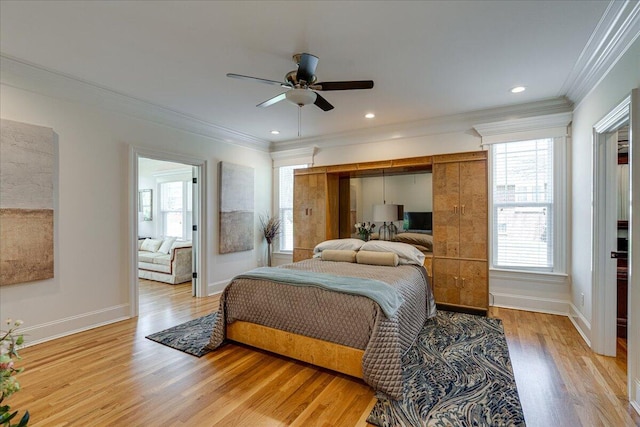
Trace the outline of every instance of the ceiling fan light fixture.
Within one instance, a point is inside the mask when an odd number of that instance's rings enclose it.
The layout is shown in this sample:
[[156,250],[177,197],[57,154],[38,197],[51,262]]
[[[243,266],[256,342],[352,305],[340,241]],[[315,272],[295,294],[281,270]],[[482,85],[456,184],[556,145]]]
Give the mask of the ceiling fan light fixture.
[[305,106],[303,105],[313,104],[316,100],[316,93],[312,91],[307,89],[296,88],[290,90],[286,92],[286,99],[291,102],[299,106]]

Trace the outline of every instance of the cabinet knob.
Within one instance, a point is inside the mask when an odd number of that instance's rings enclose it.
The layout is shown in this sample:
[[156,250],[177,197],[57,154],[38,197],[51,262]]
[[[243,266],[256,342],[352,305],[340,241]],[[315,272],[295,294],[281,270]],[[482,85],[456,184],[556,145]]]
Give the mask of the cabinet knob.
[[462,285],[461,285],[463,289],[465,286],[465,278],[462,278]]
[[454,282],[456,287],[458,287],[458,277],[456,276],[454,276]]
[[309,210],[307,207],[305,210],[305,215],[309,215]]
[[465,204],[461,205],[462,213],[462,215],[465,215],[465,205],[463,205]]
[[454,213],[458,213],[458,205],[454,205]]

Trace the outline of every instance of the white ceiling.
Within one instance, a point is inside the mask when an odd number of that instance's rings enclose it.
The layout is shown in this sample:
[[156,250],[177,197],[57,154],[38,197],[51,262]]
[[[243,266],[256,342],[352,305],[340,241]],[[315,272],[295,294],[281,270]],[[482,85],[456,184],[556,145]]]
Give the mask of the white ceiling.
[[[372,79],[375,83],[373,90],[322,92],[336,108],[327,113],[311,105],[302,109],[302,130],[304,137],[314,137],[567,96],[583,52],[610,3],[606,1],[480,1],[378,2],[260,1],[256,2],[88,1],[5,1],[0,2],[0,51],[5,55],[188,115],[194,118],[263,140],[277,142],[297,139],[298,107],[285,101],[264,109],[255,105],[281,92],[279,87],[225,77],[230,72],[280,81],[296,65],[290,60],[293,53],[308,52],[320,57],[316,73],[319,81]],[[528,91],[514,96],[508,90],[515,85],[526,85]],[[376,113],[374,120],[364,119],[365,112]],[[272,129],[280,130],[278,137],[270,134]]]

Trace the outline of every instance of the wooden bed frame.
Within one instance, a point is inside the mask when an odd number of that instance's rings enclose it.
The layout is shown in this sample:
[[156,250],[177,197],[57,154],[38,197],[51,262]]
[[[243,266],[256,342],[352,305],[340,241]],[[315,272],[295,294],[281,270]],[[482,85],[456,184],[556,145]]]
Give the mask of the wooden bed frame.
[[227,339],[278,354],[362,379],[363,377],[362,366],[363,350],[276,329],[244,321],[237,320],[232,323],[226,325],[226,335]]

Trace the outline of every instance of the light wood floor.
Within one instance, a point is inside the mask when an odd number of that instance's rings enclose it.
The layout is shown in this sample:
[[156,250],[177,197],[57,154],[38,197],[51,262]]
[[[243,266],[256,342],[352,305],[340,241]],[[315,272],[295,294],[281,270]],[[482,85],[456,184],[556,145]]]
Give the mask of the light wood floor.
[[[31,426],[267,426],[283,425],[305,426],[366,426],[365,420],[375,401],[372,390],[361,381],[238,345],[229,344],[219,350],[197,358],[145,339],[147,335],[218,309],[218,297],[191,298],[189,284],[174,286],[142,280],[140,296],[140,317],[23,349],[21,366],[27,368],[18,376],[23,389],[6,401],[14,409],[31,410]],[[640,426],[640,419],[626,401],[626,362],[621,340],[620,357],[614,358],[595,355],[586,346],[566,317],[494,308],[490,314],[503,320],[519,393],[528,426]]]

